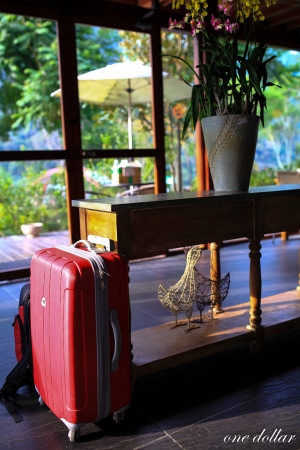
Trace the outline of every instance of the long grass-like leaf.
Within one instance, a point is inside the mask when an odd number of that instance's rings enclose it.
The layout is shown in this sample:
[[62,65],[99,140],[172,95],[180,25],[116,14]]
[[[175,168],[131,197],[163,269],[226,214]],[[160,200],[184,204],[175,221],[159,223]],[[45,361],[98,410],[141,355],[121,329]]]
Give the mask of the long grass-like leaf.
[[206,79],[207,80],[208,80],[209,72],[208,68],[206,64],[202,64],[201,66],[200,64],[200,69],[202,74]]
[[273,55],[262,63],[265,65],[271,61],[276,58],[276,55]]
[[197,73],[194,69],[187,61],[182,58],[178,56],[167,54],[163,54],[160,56],[167,57],[172,57],[181,61],[185,63],[192,71],[197,78],[200,79],[199,75]]
[[249,60],[245,60],[245,64],[249,75],[250,80],[254,88],[257,92],[259,95],[263,95],[260,85],[258,77],[254,67],[253,66]]
[[261,53],[258,47],[254,47],[251,53],[250,60],[254,67],[255,67],[258,61],[259,61],[259,56],[260,58]]
[[266,87],[274,86],[280,88],[281,88],[283,87],[279,85],[271,82],[267,82],[266,85]]
[[199,85],[197,85],[193,87],[192,92],[191,102],[192,110],[192,115],[194,126],[194,128],[196,124],[198,119],[199,113],[199,103],[201,94],[201,90]]
[[188,127],[189,129],[190,122],[192,118],[192,106],[190,106],[186,114],[184,121],[182,133],[182,140],[184,140]]

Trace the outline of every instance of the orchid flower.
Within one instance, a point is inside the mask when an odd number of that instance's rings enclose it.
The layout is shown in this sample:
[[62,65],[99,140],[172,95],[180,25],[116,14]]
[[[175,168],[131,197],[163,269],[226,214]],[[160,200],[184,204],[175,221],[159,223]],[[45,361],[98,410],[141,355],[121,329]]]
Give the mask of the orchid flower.
[[216,18],[212,15],[211,16],[211,25],[213,26],[214,30],[221,30],[223,26],[222,21],[220,19]]

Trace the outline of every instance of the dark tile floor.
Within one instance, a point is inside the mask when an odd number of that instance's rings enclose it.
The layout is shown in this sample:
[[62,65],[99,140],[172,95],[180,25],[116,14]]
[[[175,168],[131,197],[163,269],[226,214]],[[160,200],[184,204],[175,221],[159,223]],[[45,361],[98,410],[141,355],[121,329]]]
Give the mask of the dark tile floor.
[[[212,355],[195,362],[146,377],[137,381],[130,409],[126,412],[124,422],[117,426],[110,416],[96,424],[84,425],[78,442],[70,443],[67,437],[67,428],[47,407],[39,405],[37,394],[29,387],[21,388],[13,400],[24,421],[15,423],[1,401],[0,406],[0,449],[50,449],[57,450],[70,448],[97,449],[116,449],[133,450],[143,448],[159,450],[180,449],[232,449],[236,448],[255,449],[300,449],[300,329],[265,341],[262,354],[254,357],[245,346]],[[185,263],[183,254],[168,258],[131,264],[130,275],[131,279],[130,288],[132,304],[133,330],[141,329],[172,320],[172,316],[162,308],[157,299],[157,287],[160,282],[167,287],[175,283],[182,274]],[[263,297],[296,288],[298,281],[298,268],[299,238],[284,242],[279,239],[263,241],[262,255]],[[16,311],[20,288],[24,282],[0,285],[0,386],[15,363],[11,322]],[[227,305],[242,303],[248,298],[247,282],[249,265],[247,244],[226,246],[221,249],[222,273],[231,272],[230,293],[225,301]],[[201,257],[199,268],[204,275],[209,273],[209,253],[206,249]]]

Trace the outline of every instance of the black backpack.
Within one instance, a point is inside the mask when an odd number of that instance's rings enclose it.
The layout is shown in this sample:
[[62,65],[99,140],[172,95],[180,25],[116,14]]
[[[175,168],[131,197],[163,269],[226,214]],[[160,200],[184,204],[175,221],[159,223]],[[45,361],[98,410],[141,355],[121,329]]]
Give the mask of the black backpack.
[[30,329],[30,283],[26,283],[22,288],[20,293],[19,306],[18,312],[12,325],[14,326],[15,350],[18,363],[7,376],[5,382],[0,390],[0,397],[7,397],[16,393],[19,388],[26,385],[31,385],[33,382],[33,374],[32,353]]

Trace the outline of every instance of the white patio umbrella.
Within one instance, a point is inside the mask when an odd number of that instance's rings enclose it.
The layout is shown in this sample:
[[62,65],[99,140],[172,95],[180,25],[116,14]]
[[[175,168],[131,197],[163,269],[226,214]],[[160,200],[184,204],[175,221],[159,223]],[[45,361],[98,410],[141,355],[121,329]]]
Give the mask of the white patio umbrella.
[[[151,101],[152,97],[151,78],[151,68],[138,61],[134,62],[129,61],[125,62],[112,64],[100,69],[94,70],[78,76],[79,100],[86,102],[110,106],[128,105],[128,134],[129,148],[132,149],[132,122],[131,113],[133,104],[142,104]],[[191,88],[181,80],[170,76],[165,72],[163,72],[163,87],[164,97],[170,102],[179,101],[190,97],[191,93]],[[60,97],[61,93],[61,88],[50,94],[53,97]]]

